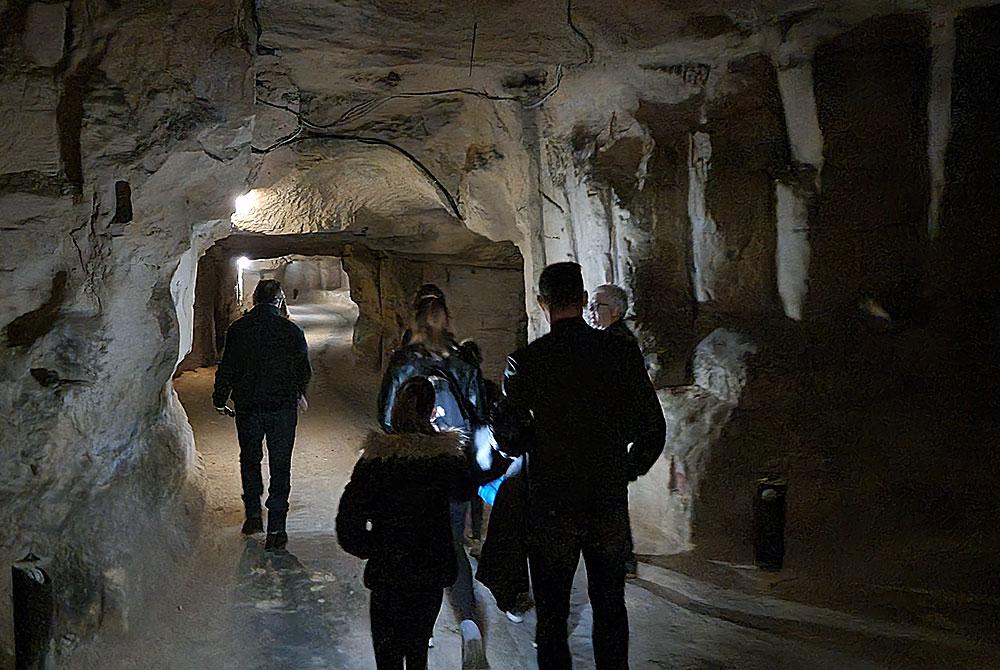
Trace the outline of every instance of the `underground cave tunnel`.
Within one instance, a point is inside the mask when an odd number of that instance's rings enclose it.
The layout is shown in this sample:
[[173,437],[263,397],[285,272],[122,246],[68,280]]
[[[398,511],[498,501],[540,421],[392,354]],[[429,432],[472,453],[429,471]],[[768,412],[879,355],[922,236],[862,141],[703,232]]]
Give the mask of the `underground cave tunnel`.
[[[626,582],[631,668],[980,668],[1000,666],[1000,535],[995,531],[1000,323],[1000,201],[992,194],[1000,174],[1000,7],[988,0],[942,2],[657,0],[481,3],[255,1],[139,3],[0,0],[0,326],[3,336],[0,370],[0,557],[6,567],[33,553],[50,579],[51,601],[34,594],[38,654],[65,668],[374,668],[362,564],[339,548],[333,527],[337,504],[375,415],[380,376],[410,323],[413,293],[430,282],[446,292],[455,335],[480,344],[484,377],[500,382],[508,354],[549,332],[536,296],[542,268],[562,260],[580,263],[586,289],[613,282],[627,291],[627,323],[637,338],[668,429],[662,455],[627,491],[639,576]],[[260,537],[242,538],[238,450],[232,418],[215,414],[210,395],[226,332],[262,277],[284,284],[289,318],[305,331],[314,375],[295,445],[287,553],[264,552]],[[513,623],[477,583],[487,655],[493,668],[534,668],[535,611]],[[757,561],[755,501],[761,479],[786,485],[782,566],[776,571]],[[594,616],[582,567],[573,585],[568,630],[574,668],[592,668]],[[0,580],[0,667],[15,667],[15,618],[23,616],[22,581]],[[429,667],[460,668],[463,639],[455,612],[443,607]]]

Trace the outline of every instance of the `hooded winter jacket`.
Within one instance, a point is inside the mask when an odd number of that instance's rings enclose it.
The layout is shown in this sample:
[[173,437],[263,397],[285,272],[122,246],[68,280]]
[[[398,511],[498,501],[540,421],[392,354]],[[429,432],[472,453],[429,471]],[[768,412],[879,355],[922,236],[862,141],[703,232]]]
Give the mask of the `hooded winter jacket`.
[[452,541],[449,508],[449,499],[467,500],[470,493],[470,479],[465,453],[465,440],[459,432],[387,434],[372,431],[366,440],[363,453],[341,498],[336,521],[338,541],[345,551],[368,561],[364,574],[364,585],[373,590],[423,591],[449,587],[456,581],[457,563]]

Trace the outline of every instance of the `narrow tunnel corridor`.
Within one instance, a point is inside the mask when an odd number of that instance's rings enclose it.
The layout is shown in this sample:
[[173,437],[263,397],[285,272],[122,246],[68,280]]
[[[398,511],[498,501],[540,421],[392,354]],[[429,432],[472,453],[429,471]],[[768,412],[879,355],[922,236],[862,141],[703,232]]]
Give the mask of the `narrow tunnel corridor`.
[[[234,420],[216,413],[210,403],[214,366],[182,373],[173,383],[191,421],[207,487],[206,510],[200,524],[199,537],[176,584],[169,576],[151,610],[137,613],[125,635],[111,635],[73,657],[68,667],[82,670],[102,666],[103,659],[116,658],[116,667],[245,669],[298,668],[374,669],[368,619],[368,593],[361,582],[362,562],[340,550],[333,527],[338,502],[366,432],[376,428],[374,406],[379,372],[356,362],[351,344],[358,311],[345,288],[334,290],[325,302],[289,305],[289,317],[306,332],[314,374],[309,393],[310,409],[300,416],[293,459],[288,553],[264,552],[261,536],[245,538],[239,530],[243,519]],[[844,618],[832,611],[778,602],[762,610],[755,600],[734,601],[705,585],[651,565],[642,565],[639,578],[626,587],[632,630],[631,667],[745,668],[754,669],[819,667],[858,668],[879,667],[878,658],[910,656],[915,664],[933,658],[957,658],[948,638],[924,638],[918,629],[885,626],[876,621]],[[488,654],[495,669],[528,670],[536,667],[532,643],[535,615],[530,611],[520,625],[508,621],[495,606],[491,595],[477,582],[477,601],[484,618]],[[575,581],[569,624],[575,669],[594,669],[591,642],[592,617],[586,590],[586,572],[581,561]],[[460,667],[461,638],[454,612],[445,604],[438,619],[429,668],[443,670]],[[856,647],[858,637],[869,640],[863,649]]]
[[[0,569],[16,565],[43,587],[39,617],[27,615],[14,579],[0,579],[0,670],[26,652],[68,669],[372,668],[363,563],[342,553],[333,534],[338,500],[375,412],[378,378],[412,319],[414,292],[426,282],[443,288],[456,337],[478,343],[485,377],[499,380],[509,354],[543,337],[551,325],[536,298],[543,267],[577,262],[587,291],[610,282],[624,291],[620,323],[635,336],[668,431],[656,462],[626,490],[639,579],[627,581],[632,668],[1000,668],[1000,534],[996,533],[1000,463],[1000,199],[991,195],[1000,177],[1000,0],[691,2],[582,0],[482,2],[106,2],[99,0],[0,0],[0,435]],[[239,452],[233,420],[213,412],[210,394],[227,327],[250,306],[254,283],[267,276],[286,285],[290,318],[304,328],[315,372],[293,455],[288,555],[264,555],[260,538],[241,538]],[[534,668],[534,613],[515,625],[481,592],[493,669]],[[590,613],[583,572],[577,573],[570,632],[576,668],[593,668]],[[447,605],[439,621],[431,667],[456,668],[459,636]],[[757,511],[763,481],[787,485],[768,548]],[[24,622],[40,622],[34,647],[16,635]],[[601,417],[576,400],[561,416]],[[584,470],[594,459],[566,458]]]

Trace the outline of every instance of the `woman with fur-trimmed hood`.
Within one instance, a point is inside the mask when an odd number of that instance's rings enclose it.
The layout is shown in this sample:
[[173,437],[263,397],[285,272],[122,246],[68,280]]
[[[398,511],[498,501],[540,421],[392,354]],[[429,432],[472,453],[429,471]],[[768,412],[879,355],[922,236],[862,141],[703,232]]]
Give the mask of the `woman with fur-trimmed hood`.
[[364,583],[371,591],[371,628],[377,668],[402,668],[405,657],[407,668],[426,668],[428,644],[441,605],[443,590],[455,582],[457,570],[450,519],[450,499],[467,500],[472,490],[464,437],[458,432],[437,432],[431,424],[435,406],[434,386],[425,377],[413,377],[401,385],[392,410],[392,433],[372,432],[367,438],[364,449],[341,499],[336,520],[338,541],[346,551],[368,561],[364,573]]

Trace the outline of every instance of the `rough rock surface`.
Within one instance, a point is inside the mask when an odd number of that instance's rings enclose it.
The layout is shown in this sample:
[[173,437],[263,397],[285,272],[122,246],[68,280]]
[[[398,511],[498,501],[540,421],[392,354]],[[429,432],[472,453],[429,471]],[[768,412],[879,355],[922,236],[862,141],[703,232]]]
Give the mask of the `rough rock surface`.
[[[255,259],[294,253],[343,257],[355,302],[362,307],[354,346],[377,362],[400,330],[405,297],[420,280],[443,281],[456,296],[460,335],[482,333],[492,373],[506,349],[545,330],[533,293],[540,268],[556,260],[579,260],[589,285],[611,281],[624,285],[658,386],[691,384],[696,344],[719,326],[753,334],[761,360],[801,351],[824,351],[835,363],[773,378],[790,389],[867,386],[874,370],[906,370],[914,344],[947,342],[948,375],[993,350],[997,316],[995,199],[983,198],[998,178],[996,97],[999,12],[989,1],[959,0],[939,9],[914,1],[671,2],[467,3],[180,0],[130,3],[74,0],[67,2],[0,2],[0,275],[7,279],[0,303],[4,348],[0,354],[0,527],[0,561],[7,565],[30,550],[52,557],[61,633],[125,623],[182,546],[197,514],[198,478],[191,434],[169,382],[187,349],[218,343],[220,329],[194,331],[199,274],[212,292],[235,284],[232,249],[208,251],[225,237],[256,245]],[[774,425],[783,426],[785,407],[797,419],[794,445],[770,438],[817,472],[839,472],[841,459],[821,392],[805,407],[783,386],[772,396],[752,376],[722,438],[757,445],[744,403],[754,397]],[[701,427],[673,437],[687,454],[710,444],[723,415],[714,383],[661,393],[665,407]],[[722,530],[746,526],[718,509],[660,508],[653,546],[684,545],[688,514]],[[870,345],[886,332],[856,331],[858,302],[893,335],[908,327],[933,330]],[[698,489],[732,498],[730,472],[709,466]],[[722,450],[752,460],[752,471],[791,466],[769,452]],[[676,466],[650,478],[649,505],[677,473]],[[844,341],[873,357],[843,371],[836,364],[854,355]],[[834,505],[824,500],[800,510],[810,523]],[[209,309],[218,325],[234,307],[227,297]],[[872,459],[872,472],[889,471],[891,464]],[[885,441],[902,451],[902,439],[886,432]]]
[[[57,632],[67,645],[100,625],[127,625],[126,610],[155,591],[157,575],[181,552],[198,513],[197,475],[192,434],[169,383],[184,336],[179,329],[178,270],[193,273],[197,264],[181,260],[189,253],[195,262],[217,231],[228,227],[231,196],[240,193],[248,170],[249,136],[225,158],[206,148],[226,143],[252,126],[251,51],[247,28],[235,6],[169,2],[115,10],[74,4],[13,3],[5,9],[0,78],[4,91],[0,124],[0,219],[3,223],[2,270],[12,280],[0,304],[5,340],[0,376],[3,502],[0,523],[13,530],[0,541],[0,558],[5,565],[31,551],[53,559],[51,570],[59,606]],[[115,181],[129,181],[134,221],[122,221],[124,204],[115,201]],[[2,647],[10,650],[8,609],[3,608]],[[148,39],[166,25],[174,26],[172,39]],[[51,371],[43,384],[30,370]]]
[[671,554],[692,549],[697,540],[692,534],[693,512],[699,502],[700,484],[710,458],[727,458],[722,454],[713,452],[734,408],[738,405],[747,382],[750,358],[758,349],[744,334],[718,328],[697,345],[694,356],[694,385],[661,389],[658,394],[667,422],[667,438],[664,453],[648,474],[630,485],[630,509],[636,552],[642,554]]

